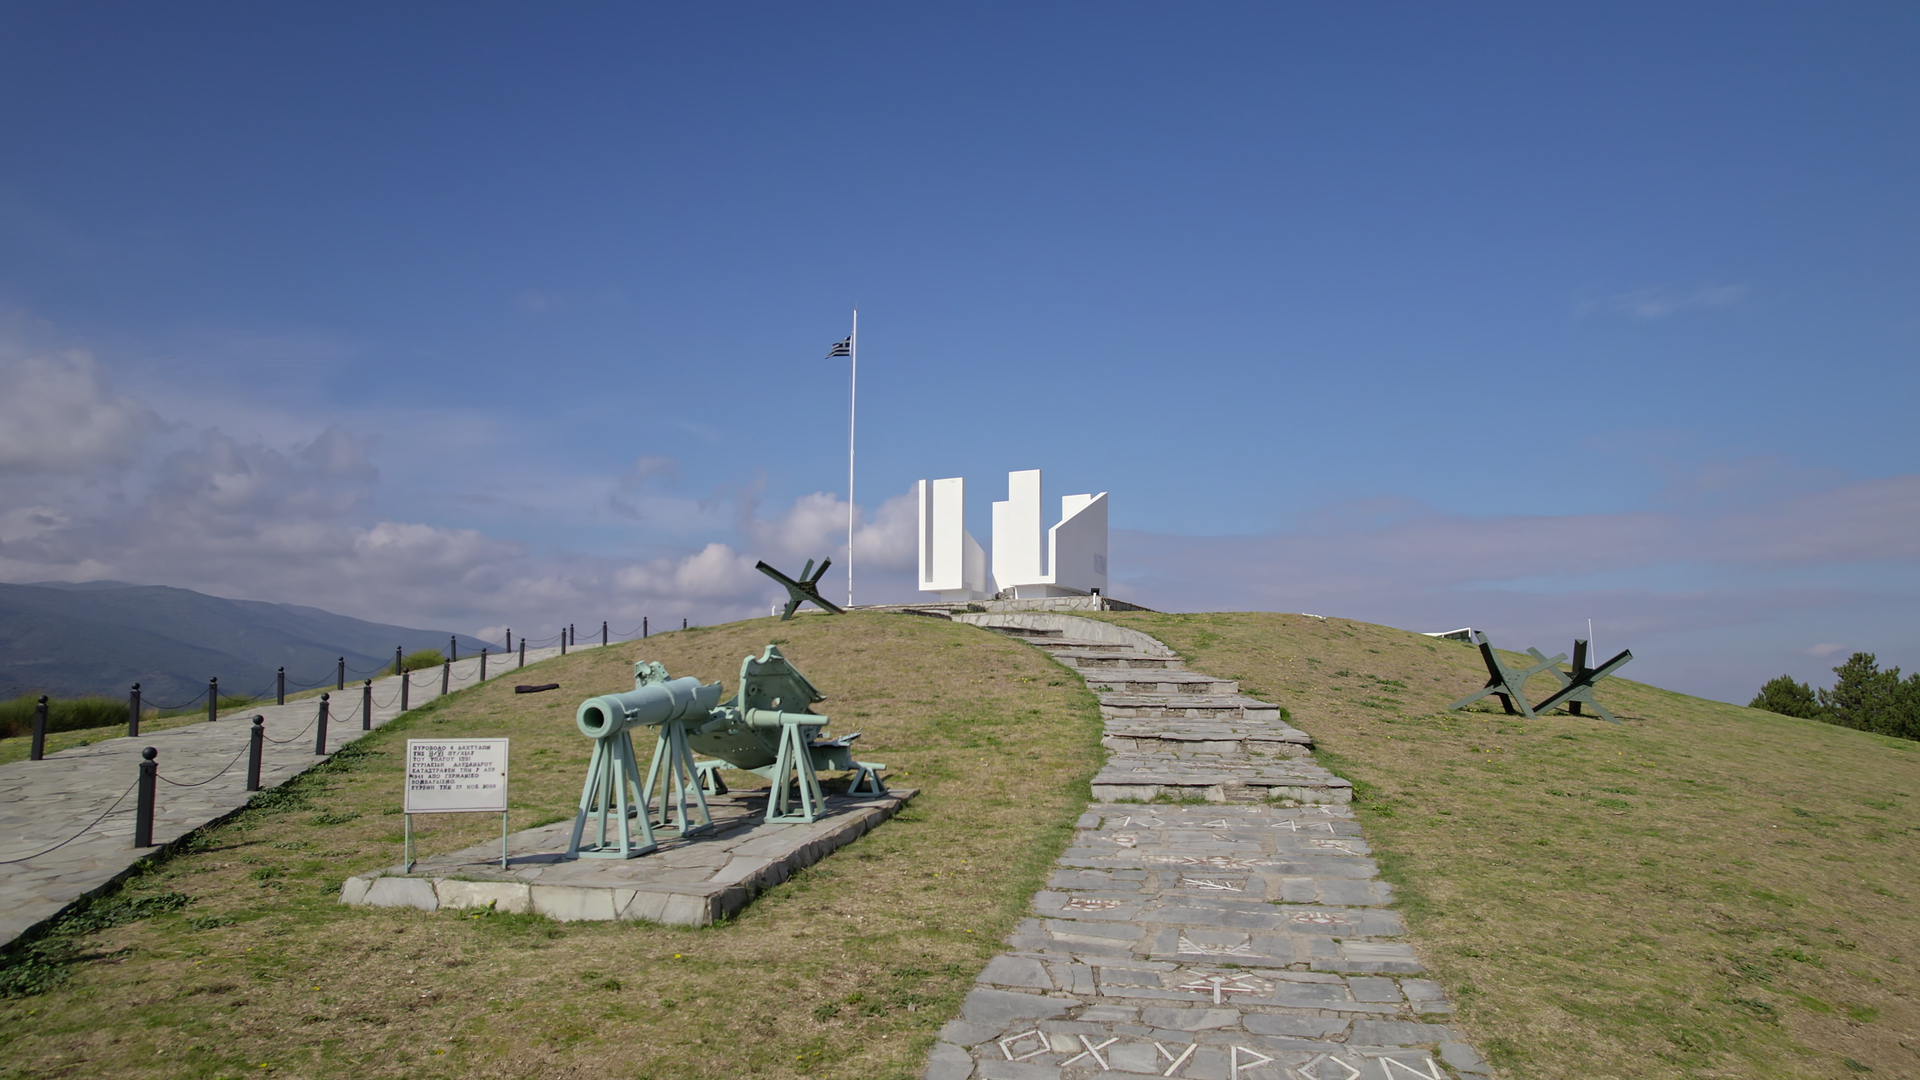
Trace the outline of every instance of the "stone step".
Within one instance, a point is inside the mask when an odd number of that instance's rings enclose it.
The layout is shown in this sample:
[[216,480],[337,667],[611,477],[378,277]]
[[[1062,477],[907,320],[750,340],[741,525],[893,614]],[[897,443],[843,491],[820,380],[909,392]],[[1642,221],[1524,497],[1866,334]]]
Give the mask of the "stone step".
[[1085,670],[1179,670],[1183,668],[1182,661],[1177,658],[1151,655],[1128,651],[1105,651],[1066,649],[1052,652],[1056,659],[1069,666]]
[[[1114,643],[1093,639],[1055,638],[1030,638],[1025,640],[1056,655],[1067,654],[1076,656],[1114,652],[1115,647]],[[1178,664],[1178,658],[1166,658]],[[1137,654],[1143,656],[1151,654]]]
[[1110,749],[1131,752],[1238,754],[1256,757],[1306,757],[1311,751],[1313,743],[1310,735],[1282,722],[1227,719],[1210,720],[1116,719],[1107,721],[1102,742]]
[[1195,672],[1176,670],[1091,669],[1082,672],[1088,687],[1096,691],[1132,694],[1235,696],[1240,691],[1237,680],[1218,678]]
[[1110,719],[1151,719],[1180,718],[1202,720],[1237,718],[1275,722],[1280,721],[1280,710],[1277,705],[1242,695],[1226,695],[1102,693],[1099,698],[1103,717]]
[[1093,798],[1100,800],[1135,800],[1145,803],[1166,795],[1177,801],[1202,800],[1211,803],[1253,803],[1287,799],[1306,804],[1344,804],[1352,802],[1352,784],[1307,759],[1274,759],[1263,762],[1209,755],[1171,760],[1163,753],[1115,753],[1092,781]]

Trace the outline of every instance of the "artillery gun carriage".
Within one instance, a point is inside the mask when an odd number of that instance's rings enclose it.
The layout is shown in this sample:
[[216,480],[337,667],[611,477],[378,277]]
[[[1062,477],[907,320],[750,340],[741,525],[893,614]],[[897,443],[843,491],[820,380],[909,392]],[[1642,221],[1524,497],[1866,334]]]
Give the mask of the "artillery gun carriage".
[[[825,795],[817,774],[822,771],[853,772],[849,795],[884,795],[879,775],[885,764],[854,760],[850,749],[859,732],[832,739],[821,738],[831,718],[811,710],[825,696],[770,643],[760,657],[744,657],[736,695],[722,703],[720,682],[703,684],[693,677],[673,678],[659,662],[636,662],[634,690],[588,698],[577,708],[576,723],[582,733],[595,741],[566,857],[631,858],[657,850],[654,829],[671,827],[682,838],[712,828],[707,795],[727,793],[718,769],[731,767],[769,779],[766,823],[811,823],[825,813]],[[658,728],[653,760],[642,783],[630,734],[639,727]],[[658,816],[649,806],[658,792]],[[584,844],[591,823],[595,839]],[[695,750],[712,758],[696,761]]]

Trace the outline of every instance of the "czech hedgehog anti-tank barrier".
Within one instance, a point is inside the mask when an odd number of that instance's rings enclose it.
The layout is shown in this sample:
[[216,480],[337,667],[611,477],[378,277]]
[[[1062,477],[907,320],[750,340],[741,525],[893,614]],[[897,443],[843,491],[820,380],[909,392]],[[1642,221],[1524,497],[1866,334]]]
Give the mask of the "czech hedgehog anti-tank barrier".
[[[854,760],[850,749],[859,732],[828,740],[820,739],[831,718],[811,711],[825,696],[770,643],[760,657],[744,657],[736,695],[722,704],[720,682],[703,684],[693,677],[673,678],[659,662],[637,662],[634,690],[588,698],[576,710],[578,729],[595,741],[566,856],[629,859],[657,850],[654,828],[672,828],[684,838],[712,827],[706,794],[727,791],[718,771],[725,767],[753,773],[769,780],[765,822],[813,823],[825,810],[825,797],[817,774],[823,771],[853,772],[848,794],[884,794],[879,775],[885,764]],[[658,728],[654,756],[642,783],[630,734],[638,727]],[[649,806],[658,793],[658,817]],[[583,844],[591,822],[594,838]],[[696,750],[713,760],[696,760]]]

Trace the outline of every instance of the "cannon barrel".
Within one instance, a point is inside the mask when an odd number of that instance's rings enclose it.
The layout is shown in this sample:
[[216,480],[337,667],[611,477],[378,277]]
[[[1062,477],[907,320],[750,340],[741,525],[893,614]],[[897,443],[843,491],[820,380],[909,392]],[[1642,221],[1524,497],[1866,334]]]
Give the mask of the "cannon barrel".
[[670,721],[704,717],[720,702],[721,683],[701,684],[697,678],[683,677],[640,687],[630,691],[589,698],[578,707],[575,720],[581,732],[591,738],[602,738],[639,726],[656,726]]

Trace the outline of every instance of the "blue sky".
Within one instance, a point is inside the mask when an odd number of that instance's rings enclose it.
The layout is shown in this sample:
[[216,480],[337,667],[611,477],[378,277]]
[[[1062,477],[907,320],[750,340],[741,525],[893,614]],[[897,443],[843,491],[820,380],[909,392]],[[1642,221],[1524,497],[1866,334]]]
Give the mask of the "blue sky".
[[77,4],[0,6],[0,579],[119,577],[472,630],[572,621],[739,617],[773,599],[751,561],[797,562],[844,544],[846,367],[820,358],[861,305],[861,599],[911,596],[909,485],[919,477],[967,475],[977,536],[1008,469],[1044,468],[1048,494],[1111,491],[1115,592],[1165,609],[1299,609],[1431,630],[1485,625],[1501,642],[1560,650],[1593,617],[1600,648],[1634,647],[1634,676],[1738,701],[1780,670],[1816,680],[1854,648],[1915,667],[1920,469],[1912,423],[1920,333],[1920,10],[1901,4],[1516,6],[1077,5],[410,6]]

